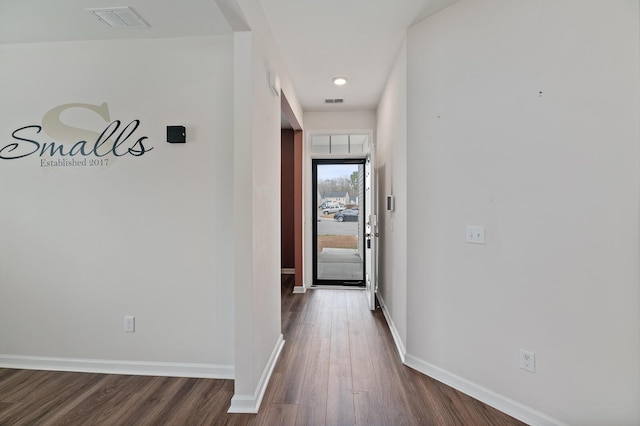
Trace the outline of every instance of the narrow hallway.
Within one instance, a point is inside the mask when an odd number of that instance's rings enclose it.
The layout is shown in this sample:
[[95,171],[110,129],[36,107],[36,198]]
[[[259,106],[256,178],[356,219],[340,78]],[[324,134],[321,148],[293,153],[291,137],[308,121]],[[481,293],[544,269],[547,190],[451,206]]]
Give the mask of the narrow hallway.
[[252,420],[261,425],[501,425],[518,425],[522,423],[484,404],[402,364],[383,314],[379,309],[374,312],[368,310],[364,291],[358,290],[334,290],[326,289],[310,290],[303,294],[292,294],[293,276],[282,277],[282,325],[286,344],[275,368],[258,416]]

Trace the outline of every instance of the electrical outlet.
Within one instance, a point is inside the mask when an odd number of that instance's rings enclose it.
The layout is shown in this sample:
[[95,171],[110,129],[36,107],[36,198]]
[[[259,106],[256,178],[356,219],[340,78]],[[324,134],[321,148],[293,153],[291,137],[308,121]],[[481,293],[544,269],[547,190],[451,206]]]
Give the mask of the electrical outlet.
[[535,353],[521,349],[520,350],[520,368],[531,372],[535,374]]
[[133,316],[125,316],[124,319],[124,332],[129,333],[134,333],[135,331],[135,317]]
[[466,242],[474,244],[485,244],[485,226],[478,226],[466,225]]

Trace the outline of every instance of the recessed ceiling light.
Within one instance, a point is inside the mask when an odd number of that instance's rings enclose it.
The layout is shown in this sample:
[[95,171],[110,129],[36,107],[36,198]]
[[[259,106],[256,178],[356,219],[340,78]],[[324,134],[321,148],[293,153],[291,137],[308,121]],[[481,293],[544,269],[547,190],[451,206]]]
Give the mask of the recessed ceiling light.
[[333,79],[333,83],[338,86],[341,86],[346,84],[347,83],[347,79],[344,77],[336,77],[334,78]]

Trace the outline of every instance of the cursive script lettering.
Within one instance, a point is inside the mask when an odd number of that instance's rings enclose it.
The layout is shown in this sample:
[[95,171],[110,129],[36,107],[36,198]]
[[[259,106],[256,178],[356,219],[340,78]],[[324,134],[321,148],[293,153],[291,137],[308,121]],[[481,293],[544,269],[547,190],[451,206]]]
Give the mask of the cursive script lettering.
[[[93,144],[85,140],[81,140],[75,143],[70,148],[66,148],[65,144],[53,142],[39,142],[35,136],[41,133],[42,127],[37,125],[25,126],[14,131],[11,136],[17,141],[8,144],[0,149],[0,159],[12,160],[27,157],[34,154],[42,157],[46,155],[52,157],[56,155],[63,157],[86,156],[104,157],[111,154],[117,157],[128,155],[139,157],[152,150],[154,147],[145,146],[144,141],[149,138],[143,136],[137,139],[131,137],[140,125],[140,120],[135,119],[121,129],[121,124],[120,120],[111,121],[99,135]],[[116,140],[110,140],[114,135]]]

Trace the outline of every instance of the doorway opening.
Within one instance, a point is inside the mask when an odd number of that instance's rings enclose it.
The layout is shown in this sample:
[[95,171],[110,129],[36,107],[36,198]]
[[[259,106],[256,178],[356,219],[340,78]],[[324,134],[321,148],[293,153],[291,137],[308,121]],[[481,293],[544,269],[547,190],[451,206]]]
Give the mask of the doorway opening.
[[312,164],[312,177],[313,187],[312,192],[313,218],[313,285],[365,286],[365,214],[364,210],[365,202],[365,159],[313,159]]

